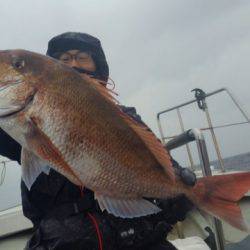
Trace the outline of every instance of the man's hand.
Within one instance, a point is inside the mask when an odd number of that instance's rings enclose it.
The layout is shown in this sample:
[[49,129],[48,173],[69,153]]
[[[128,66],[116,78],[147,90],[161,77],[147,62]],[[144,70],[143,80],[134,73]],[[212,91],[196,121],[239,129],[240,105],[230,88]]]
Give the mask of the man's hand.
[[[165,200],[159,199],[155,199],[154,202],[157,205],[162,209],[167,222],[173,225],[174,224],[178,221],[183,221],[186,217],[187,212],[191,210],[194,206],[192,202],[188,200],[186,196],[184,194],[180,194],[180,195],[174,198],[166,199]],[[195,185],[197,181],[196,176],[190,169],[181,167],[178,163],[178,162],[171,158],[172,163],[175,171],[176,177],[179,178],[182,182],[191,187]]]
[[186,168],[181,168],[180,171],[180,177],[181,179],[186,185],[193,186],[195,185],[197,180],[196,181],[196,176],[190,169]]
[[184,183],[189,186],[193,186],[195,185],[197,180],[196,177],[195,173],[189,169],[188,168],[184,168],[179,165],[177,161],[175,161],[172,157],[171,159],[175,172],[176,176],[180,178],[183,182]]

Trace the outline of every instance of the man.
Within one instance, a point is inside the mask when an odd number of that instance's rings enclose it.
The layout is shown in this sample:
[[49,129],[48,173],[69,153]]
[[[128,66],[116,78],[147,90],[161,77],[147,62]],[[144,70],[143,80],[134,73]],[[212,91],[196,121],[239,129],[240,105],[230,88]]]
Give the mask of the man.
[[[49,175],[41,173],[29,191],[22,180],[21,182],[22,202],[24,215],[32,221],[34,225],[34,234],[27,244],[26,249],[60,249],[89,250],[102,249],[115,250],[122,249],[126,250],[153,249],[175,249],[171,244],[165,241],[166,235],[172,229],[171,225],[175,224],[178,220],[183,220],[186,213],[192,205],[185,197],[179,197],[165,201],[157,200],[152,201],[164,210],[160,214],[131,219],[125,219],[117,218],[105,212],[101,212],[93,196],[93,192],[87,189],[81,190],[60,174],[51,169]],[[49,41],[47,55],[52,57],[73,68],[81,74],[87,74],[97,79],[106,87],[109,75],[109,68],[100,41],[96,38],[87,34],[79,33],[69,32],[55,37]],[[0,135],[0,143],[4,142],[4,146],[0,144],[0,154],[8,157],[13,160],[20,162],[20,146],[15,142],[5,133],[1,130]],[[173,160],[177,175],[186,183],[190,185],[195,185],[195,174],[182,168]],[[120,106],[123,111],[139,122],[143,123],[139,115],[136,114],[135,108]]]

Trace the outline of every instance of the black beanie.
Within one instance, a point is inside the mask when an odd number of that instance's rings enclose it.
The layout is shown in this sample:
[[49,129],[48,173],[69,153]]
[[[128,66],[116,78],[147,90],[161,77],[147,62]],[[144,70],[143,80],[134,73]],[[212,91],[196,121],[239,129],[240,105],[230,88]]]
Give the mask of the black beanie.
[[92,57],[96,65],[96,69],[95,76],[101,80],[107,81],[109,76],[109,69],[104,52],[103,51],[100,40],[90,35],[85,33],[71,32],[67,32],[60,35],[54,37],[49,41],[48,45],[48,49],[46,54],[52,57],[54,57],[56,53],[62,53],[67,51],[76,49],[78,50],[91,52]]

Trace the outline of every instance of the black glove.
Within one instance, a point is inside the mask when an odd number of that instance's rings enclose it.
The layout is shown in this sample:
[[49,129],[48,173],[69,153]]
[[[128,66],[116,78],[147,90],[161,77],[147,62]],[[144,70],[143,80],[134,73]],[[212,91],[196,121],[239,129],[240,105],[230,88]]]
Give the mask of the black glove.
[[188,200],[184,194],[180,194],[179,196],[173,198],[165,199],[155,199],[150,201],[162,209],[161,215],[164,217],[163,220],[172,225],[176,224],[178,221],[182,221],[186,218],[186,214],[194,207],[193,203],[189,200]]
[[181,179],[186,185],[193,186],[196,184],[197,178],[196,180],[196,175],[191,170],[187,168],[181,168],[180,171],[180,177]]
[[196,177],[195,173],[189,169],[188,168],[184,168],[179,165],[177,161],[175,161],[172,157],[171,159],[172,163],[175,170],[175,173],[183,182],[184,183],[189,186],[193,186],[195,185],[197,180]]

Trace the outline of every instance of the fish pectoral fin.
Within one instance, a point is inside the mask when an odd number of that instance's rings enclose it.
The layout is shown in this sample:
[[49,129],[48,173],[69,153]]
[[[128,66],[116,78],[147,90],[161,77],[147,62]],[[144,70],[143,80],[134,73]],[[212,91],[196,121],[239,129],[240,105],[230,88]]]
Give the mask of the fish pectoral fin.
[[112,214],[115,216],[123,218],[128,218],[139,217],[157,213],[161,211],[161,209],[152,203],[144,199],[116,199],[111,197],[95,194],[95,199],[99,200],[98,201],[99,206],[102,211],[107,210],[107,212]]
[[30,190],[31,187],[35,181],[38,176],[43,172],[47,174],[48,176],[50,169],[50,167],[49,167],[47,162],[44,161],[37,156],[33,153],[24,148],[22,148],[21,157],[22,174],[22,178],[28,189]]
[[30,117],[29,127],[30,125],[29,133],[27,133],[25,137],[28,148],[32,150],[35,154],[36,155],[45,161],[49,163],[49,165],[53,168],[58,172],[65,176],[72,182],[77,185],[82,186],[83,186],[83,183],[66,161],[63,155],[60,151],[53,143],[49,137],[40,129],[39,124],[39,120],[34,117]]

